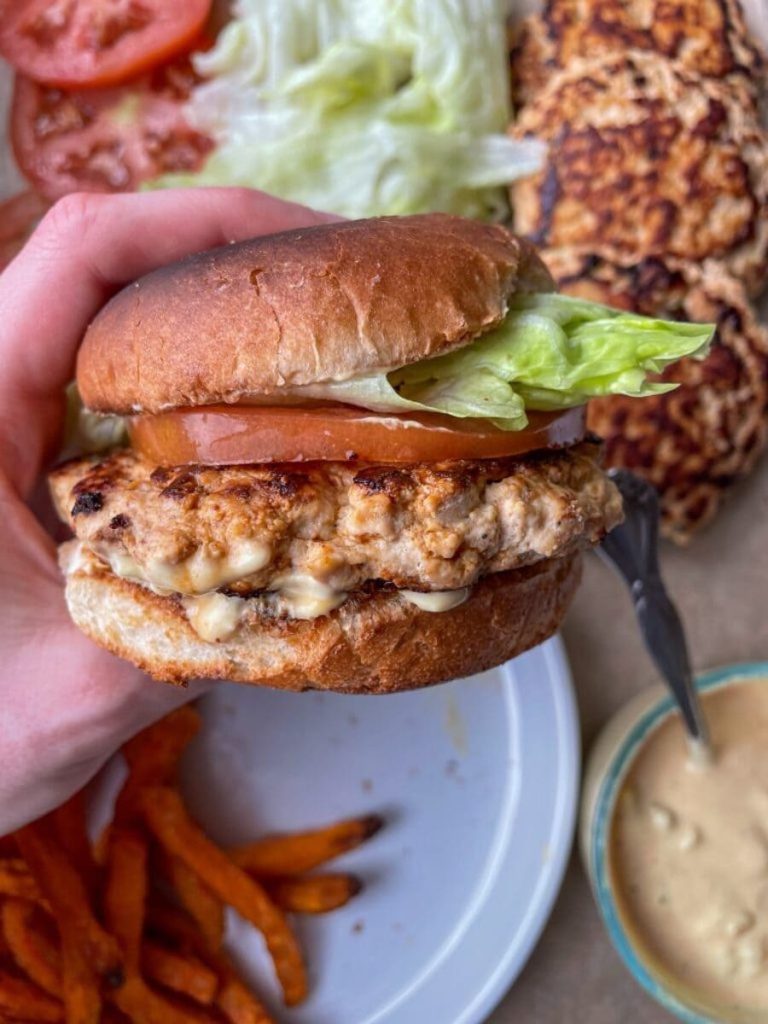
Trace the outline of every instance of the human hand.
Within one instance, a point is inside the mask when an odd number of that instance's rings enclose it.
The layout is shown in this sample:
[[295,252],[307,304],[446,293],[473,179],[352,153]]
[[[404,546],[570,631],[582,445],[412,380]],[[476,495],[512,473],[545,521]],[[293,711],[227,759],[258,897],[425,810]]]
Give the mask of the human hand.
[[55,545],[27,505],[40,475],[59,450],[65,415],[64,387],[73,378],[76,351],[88,321],[114,291],[142,274],[190,253],[259,234],[319,223],[332,218],[246,189],[198,189],[119,196],[71,195],[57,203],[44,218],[24,249],[0,276],[0,665],[0,836],[41,815],[82,787],[129,736],[200,692],[200,683],[183,689],[152,681],[133,667],[94,645],[73,626],[66,610]]

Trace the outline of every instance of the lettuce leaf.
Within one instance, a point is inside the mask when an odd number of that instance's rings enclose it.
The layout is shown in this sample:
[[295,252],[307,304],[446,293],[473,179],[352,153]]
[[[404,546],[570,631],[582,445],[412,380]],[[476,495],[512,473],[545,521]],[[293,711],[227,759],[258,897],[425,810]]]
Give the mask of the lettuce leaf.
[[613,394],[641,397],[672,391],[676,385],[649,379],[683,356],[704,357],[713,334],[714,325],[674,322],[644,317],[599,304],[551,293],[515,297],[504,323],[460,350],[398,369],[297,389],[303,396],[361,406],[379,412],[431,411],[462,418],[487,418],[505,430],[521,430],[527,425],[526,409],[552,411],[581,405],[595,397]]
[[504,133],[510,119],[503,0],[236,0],[233,19],[222,31],[213,50],[195,57],[196,68],[208,80],[194,91],[186,112],[191,123],[217,140],[217,146],[199,173],[163,175],[148,187],[227,184],[257,187],[283,197],[351,217],[443,210],[472,217],[502,217],[507,210],[506,184],[539,168],[544,148],[536,141],[512,141]]
[[93,413],[84,407],[74,380],[66,387],[66,415],[63,445],[59,455],[60,460],[78,456],[103,452],[127,442],[127,431],[125,419],[118,416]]

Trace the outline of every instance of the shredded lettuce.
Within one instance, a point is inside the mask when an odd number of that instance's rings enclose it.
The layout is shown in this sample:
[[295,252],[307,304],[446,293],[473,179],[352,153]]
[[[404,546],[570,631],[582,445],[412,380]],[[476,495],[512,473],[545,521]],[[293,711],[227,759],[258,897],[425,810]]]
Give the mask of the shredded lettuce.
[[191,123],[217,140],[217,146],[199,173],[163,175],[149,187],[201,184],[245,185],[349,217],[443,210],[472,217],[500,217],[507,211],[504,184],[538,169],[544,151],[537,141],[512,141],[504,133],[510,119],[503,0],[235,0],[233,19],[223,28],[213,49],[195,58],[196,68],[208,80],[195,90],[186,110]]
[[548,411],[583,405],[591,398],[614,394],[640,397],[668,392],[677,385],[648,378],[683,356],[704,357],[713,333],[713,325],[675,322],[649,318],[554,293],[516,296],[503,323],[458,351],[393,370],[301,388],[306,397],[349,403],[379,412],[432,411],[463,418],[488,418],[504,430],[521,430],[527,425],[526,409]]

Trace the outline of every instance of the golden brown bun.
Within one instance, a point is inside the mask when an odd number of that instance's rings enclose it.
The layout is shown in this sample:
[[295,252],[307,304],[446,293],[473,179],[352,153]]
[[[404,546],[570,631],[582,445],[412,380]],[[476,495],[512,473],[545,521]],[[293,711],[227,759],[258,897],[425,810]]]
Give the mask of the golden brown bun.
[[431,613],[420,610],[391,591],[354,595],[332,614],[310,621],[264,619],[247,622],[229,641],[206,643],[194,632],[176,598],[160,596],[136,583],[114,576],[107,567],[84,564],[75,554],[77,541],[62,547],[62,564],[67,577],[66,595],[70,613],[77,626],[96,643],[139,666],[157,679],[172,682],[207,677],[295,690],[315,688],[350,693],[392,693],[469,675],[493,667],[545,640],[557,630],[579,581],[581,562],[578,553],[511,572],[491,575],[479,582],[465,603],[447,612]]
[[196,255],[145,276],[116,295],[90,324],[78,357],[77,382],[86,406],[104,412],[157,412],[167,408],[229,402],[278,393],[285,388],[350,377],[365,372],[403,365],[465,345],[503,320],[510,297],[516,292],[552,290],[552,281],[531,245],[502,227],[440,214],[341,222],[254,239]]

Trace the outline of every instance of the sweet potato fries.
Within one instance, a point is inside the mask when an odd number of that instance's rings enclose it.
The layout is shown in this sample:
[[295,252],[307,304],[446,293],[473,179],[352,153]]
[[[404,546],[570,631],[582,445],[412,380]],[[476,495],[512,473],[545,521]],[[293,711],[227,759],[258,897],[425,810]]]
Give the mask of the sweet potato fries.
[[76,1024],[270,1024],[275,1018],[241,977],[224,948],[225,908],[230,906],[262,933],[286,1006],[299,1005],[308,995],[308,982],[304,957],[286,914],[319,914],[340,908],[360,891],[360,881],[350,873],[308,873],[359,845],[378,830],[382,820],[372,815],[301,833],[268,836],[231,851],[218,847],[191,817],[177,788],[177,767],[184,750],[201,726],[197,710],[187,705],[131,740],[123,750],[129,773],[115,802],[113,819],[94,845],[87,836],[85,795],[79,794],[49,815],[0,840],[0,1021]]

